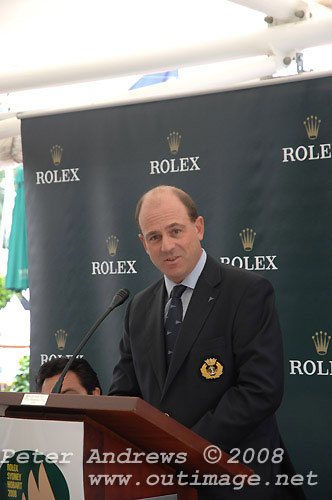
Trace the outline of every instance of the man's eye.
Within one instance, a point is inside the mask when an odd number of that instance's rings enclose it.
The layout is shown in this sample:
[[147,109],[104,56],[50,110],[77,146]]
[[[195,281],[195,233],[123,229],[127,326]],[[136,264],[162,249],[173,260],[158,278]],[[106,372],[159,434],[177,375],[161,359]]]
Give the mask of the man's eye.
[[160,237],[158,235],[154,235],[150,237],[149,240],[151,241],[155,241]]
[[182,231],[179,229],[174,229],[173,232],[174,234],[178,234]]

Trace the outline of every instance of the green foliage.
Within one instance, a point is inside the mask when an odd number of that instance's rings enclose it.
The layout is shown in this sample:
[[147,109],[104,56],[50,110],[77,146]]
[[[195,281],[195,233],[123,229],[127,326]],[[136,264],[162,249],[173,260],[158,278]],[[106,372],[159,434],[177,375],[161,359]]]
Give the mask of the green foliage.
[[10,300],[14,294],[14,292],[10,290],[5,289],[5,279],[1,274],[0,277],[0,309],[4,308],[6,305]]
[[29,356],[23,356],[19,361],[20,368],[19,371],[15,377],[14,382],[5,390],[13,392],[29,392]]

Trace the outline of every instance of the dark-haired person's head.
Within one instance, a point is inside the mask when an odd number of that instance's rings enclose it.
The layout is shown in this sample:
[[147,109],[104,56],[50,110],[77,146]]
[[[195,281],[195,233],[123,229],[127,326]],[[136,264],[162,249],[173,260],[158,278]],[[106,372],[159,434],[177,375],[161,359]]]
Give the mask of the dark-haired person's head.
[[[76,394],[101,395],[102,392],[100,384],[96,373],[88,362],[85,359],[79,358],[74,360],[64,379],[61,394]],[[54,386],[68,361],[68,358],[55,358],[43,364],[38,371],[36,378],[36,391],[45,394],[49,394]]]

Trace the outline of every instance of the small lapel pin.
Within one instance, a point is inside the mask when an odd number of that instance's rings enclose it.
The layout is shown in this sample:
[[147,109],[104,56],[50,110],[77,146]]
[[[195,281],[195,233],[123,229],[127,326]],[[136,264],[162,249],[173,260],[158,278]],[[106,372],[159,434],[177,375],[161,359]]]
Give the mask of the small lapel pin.
[[211,300],[215,300],[213,299],[215,298],[210,296],[208,300],[208,302],[213,301]]
[[209,358],[204,361],[204,362],[200,369],[202,376],[207,379],[216,379],[220,377],[223,373],[224,368],[222,364],[216,359],[218,358]]

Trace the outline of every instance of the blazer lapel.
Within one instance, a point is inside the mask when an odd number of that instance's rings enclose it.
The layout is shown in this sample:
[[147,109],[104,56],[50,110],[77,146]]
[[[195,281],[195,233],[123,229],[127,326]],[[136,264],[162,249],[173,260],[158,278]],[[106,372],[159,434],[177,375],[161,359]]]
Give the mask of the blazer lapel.
[[146,316],[147,320],[143,327],[146,333],[145,337],[146,341],[144,348],[148,349],[149,358],[151,363],[160,387],[160,391],[162,391],[166,377],[166,362],[165,353],[164,330],[164,318],[165,292],[164,280],[163,279],[159,282],[155,293],[151,298],[150,302],[146,304],[147,312]]
[[202,328],[207,318],[217,301],[220,290],[217,286],[221,280],[221,267],[212,259],[209,257],[197,283],[189,304],[184,320],[183,324],[176,343],[163,390],[162,398],[164,396],[175,376],[179,370]]

